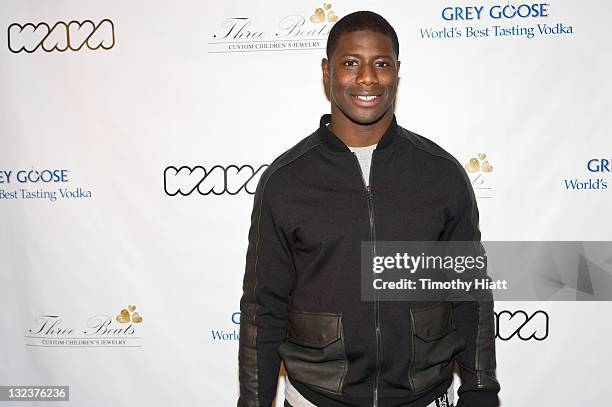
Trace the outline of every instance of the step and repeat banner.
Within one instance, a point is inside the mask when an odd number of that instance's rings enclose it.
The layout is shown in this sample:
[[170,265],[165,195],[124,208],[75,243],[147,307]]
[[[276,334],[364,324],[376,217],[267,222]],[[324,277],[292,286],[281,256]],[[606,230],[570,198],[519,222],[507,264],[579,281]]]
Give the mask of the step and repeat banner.
[[[329,30],[338,18],[365,8],[380,13],[396,28],[400,41],[401,70],[396,112],[399,124],[437,142],[464,164],[478,198],[484,241],[610,241],[612,188],[611,41],[608,20],[612,6],[604,1],[345,1],[331,3],[271,1],[145,1],[7,0],[0,7],[0,364],[0,386],[69,386],[69,401],[46,402],[4,401],[0,405],[149,406],[235,406],[238,390],[239,306],[253,196],[260,175],[274,158],[317,128],[320,115],[329,112],[320,67]],[[496,302],[497,356],[502,406],[586,406],[606,404],[612,334],[609,302]],[[281,379],[277,404],[283,401]]]

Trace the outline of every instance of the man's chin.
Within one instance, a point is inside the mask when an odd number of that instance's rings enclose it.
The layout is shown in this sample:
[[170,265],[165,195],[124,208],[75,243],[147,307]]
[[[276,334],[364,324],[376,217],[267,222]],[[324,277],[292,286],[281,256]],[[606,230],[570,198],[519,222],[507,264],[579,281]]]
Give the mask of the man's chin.
[[[366,126],[376,124],[385,117],[389,113],[393,114],[393,105],[387,107],[383,110],[379,109],[359,109],[343,108],[343,106],[336,105],[336,114],[340,114],[350,121],[361,126]],[[332,118],[335,110],[332,105]]]
[[377,114],[364,114],[360,115],[358,114],[347,116],[351,121],[357,124],[366,126],[367,125],[371,125],[376,123],[380,121],[384,117],[386,112],[384,112]]

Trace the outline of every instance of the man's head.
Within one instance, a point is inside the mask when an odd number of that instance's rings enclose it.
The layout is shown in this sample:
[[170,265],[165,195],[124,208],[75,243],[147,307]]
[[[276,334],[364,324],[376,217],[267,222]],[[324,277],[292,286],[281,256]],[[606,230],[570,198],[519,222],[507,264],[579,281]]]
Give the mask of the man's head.
[[332,108],[332,118],[342,115],[353,122],[362,125],[368,125],[376,122],[386,115],[393,115],[393,105],[397,90],[399,68],[400,64],[398,60],[399,46],[396,32],[385,19],[376,13],[365,11],[360,11],[348,15],[339,20],[330,31],[327,46],[327,58],[322,59],[322,67],[324,82],[329,91]]
[[378,14],[370,11],[358,11],[347,15],[340,19],[332,28],[328,36],[326,51],[327,60],[331,60],[332,55],[336,48],[340,37],[344,34],[359,31],[373,31],[385,35],[391,40],[396,59],[399,59],[399,43],[397,35],[395,31],[388,21]]

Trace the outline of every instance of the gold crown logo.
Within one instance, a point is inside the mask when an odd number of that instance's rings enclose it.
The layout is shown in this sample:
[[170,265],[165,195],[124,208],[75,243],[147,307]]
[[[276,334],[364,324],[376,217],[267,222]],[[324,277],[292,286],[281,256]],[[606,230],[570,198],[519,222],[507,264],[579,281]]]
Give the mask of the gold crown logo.
[[136,305],[128,305],[126,309],[122,309],[116,317],[117,322],[122,323],[130,323],[128,322],[137,323],[141,323],[143,319],[136,310]]
[[467,173],[489,173],[493,171],[493,167],[487,159],[486,161],[487,155],[483,153],[479,153],[476,157],[471,158],[468,163],[464,167]]
[[314,14],[310,17],[310,21],[314,23],[318,23],[333,22],[331,23],[338,21],[338,17],[333,10],[331,10],[332,5],[329,3],[324,3],[322,8],[315,9]]

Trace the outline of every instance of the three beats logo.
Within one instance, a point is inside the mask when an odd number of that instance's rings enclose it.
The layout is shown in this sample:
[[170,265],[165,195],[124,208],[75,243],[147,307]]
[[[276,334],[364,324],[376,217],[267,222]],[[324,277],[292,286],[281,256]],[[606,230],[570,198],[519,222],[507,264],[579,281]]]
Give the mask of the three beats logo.
[[65,52],[69,50],[78,51],[86,47],[91,50],[110,50],[115,44],[115,31],[113,22],[107,18],[96,24],[90,20],[64,22],[60,21],[52,25],[42,22],[37,24],[31,23],[22,24],[14,23],[8,26],[8,47],[11,52],[16,53],[26,52],[31,53],[41,50],[45,52]]
[[491,182],[491,174],[493,171],[493,166],[490,160],[485,153],[478,153],[477,155],[470,158],[468,162],[463,166],[468,175],[472,184],[475,194],[477,198],[493,198],[493,186]]

